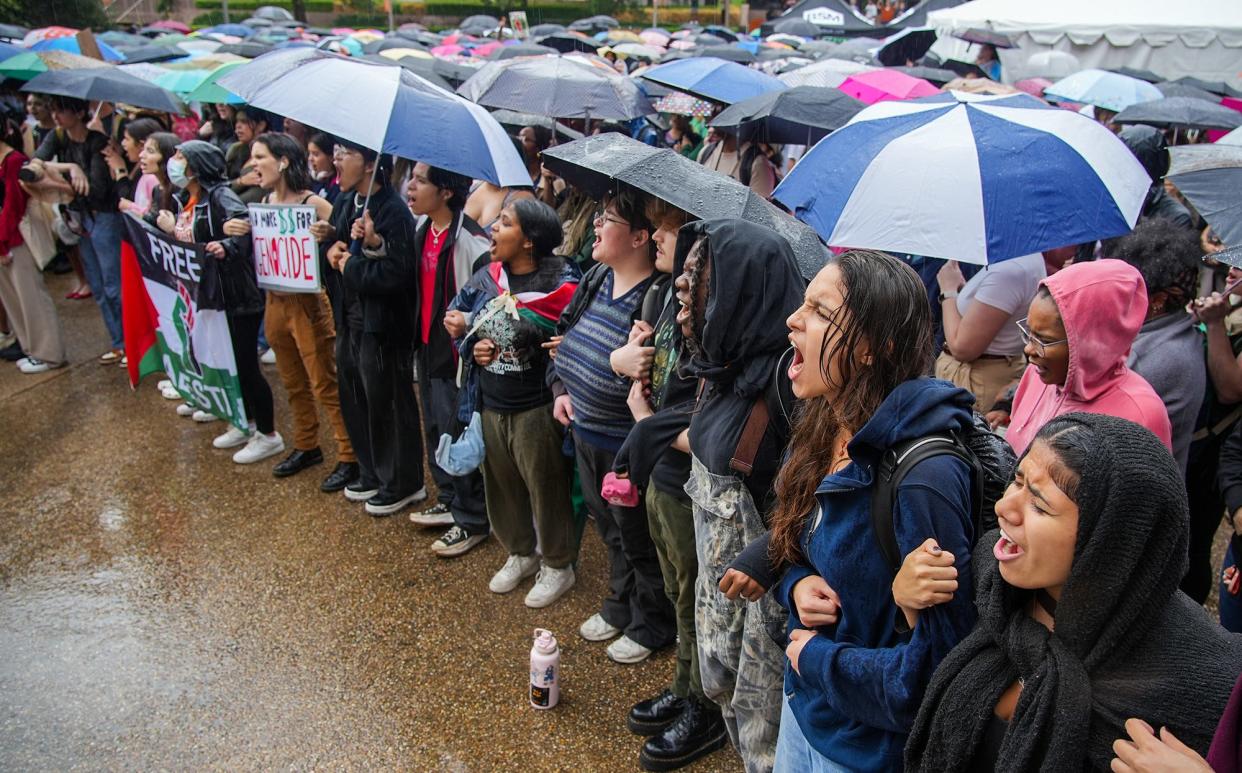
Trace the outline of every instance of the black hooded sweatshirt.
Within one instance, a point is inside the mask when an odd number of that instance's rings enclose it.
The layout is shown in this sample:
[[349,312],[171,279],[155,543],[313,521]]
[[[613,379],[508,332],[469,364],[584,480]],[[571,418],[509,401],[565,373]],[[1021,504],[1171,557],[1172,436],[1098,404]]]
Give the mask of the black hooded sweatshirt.
[[218,241],[224,246],[225,256],[220,262],[220,272],[224,303],[227,314],[234,316],[261,314],[264,310],[264,299],[258,288],[253,257],[253,244],[250,235],[230,237],[223,232],[223,222],[232,219],[248,219],[248,208],[227,185],[224,155],[216,146],[206,142],[195,140],[183,143],[177,147],[186,158],[188,168],[202,188],[201,199],[196,203],[193,219],[193,235],[196,242],[204,243]]
[[1118,136],[1127,146],[1143,166],[1153,182],[1146,199],[1141,213],[1144,218],[1158,217],[1169,220],[1182,227],[1193,228],[1193,217],[1184,206],[1165,192],[1163,181],[1170,167],[1170,156],[1164,136],[1157,128],[1141,125],[1131,125],[1122,129]]
[[[400,347],[417,348],[419,344],[418,329],[418,281],[419,251],[415,245],[416,223],[405,203],[389,186],[383,185],[371,195],[367,210],[371,215],[375,230],[383,240],[381,247],[373,253],[350,257],[342,273],[345,290],[357,300],[361,313],[363,332],[383,336],[389,344]],[[341,240],[350,242],[348,224],[344,231],[338,230]],[[344,200],[353,194],[341,196]]]
[[688,431],[692,452],[713,474],[741,475],[730,468],[743,428],[757,399],[766,399],[770,419],[749,475],[743,479],[761,516],[769,509],[774,479],[780,466],[788,438],[794,400],[786,372],[789,357],[781,357],[789,347],[786,318],[803,303],[805,286],[789,243],[771,229],[739,219],[718,219],[693,222],[680,229],[672,276],[680,276],[691,247],[701,237],[707,238],[710,271],[704,321],[698,346],[685,345],[682,356],[683,374],[706,381]]

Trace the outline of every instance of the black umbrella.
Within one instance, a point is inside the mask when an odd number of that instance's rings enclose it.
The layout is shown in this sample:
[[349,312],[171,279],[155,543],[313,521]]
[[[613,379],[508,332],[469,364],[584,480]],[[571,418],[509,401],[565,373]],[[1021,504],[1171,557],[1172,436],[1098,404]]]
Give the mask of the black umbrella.
[[1168,177],[1208,223],[1228,247],[1242,246],[1242,198],[1237,194],[1242,188],[1242,147],[1218,144],[1170,147],[1171,164]]
[[0,24],[0,38],[11,40],[22,40],[29,31],[27,28],[16,25],[8,24]]
[[928,29],[907,29],[890,38],[876,53],[876,57],[881,64],[888,66],[903,66],[908,62],[917,62],[924,56],[935,42],[937,38],[935,31]]
[[697,55],[694,50],[671,49],[662,56],[658,62],[662,64],[667,62],[695,57]]
[[262,43],[249,41],[232,44],[225,44],[218,48],[214,53],[219,54],[231,54],[252,59],[274,50],[273,46]]
[[599,17],[590,17],[573,21],[568,26],[568,31],[592,34],[609,30],[619,26],[619,24],[615,24],[611,27],[601,21]]
[[650,102],[632,80],[609,69],[597,67],[576,57],[548,57],[523,59],[488,63],[458,89],[459,94],[483,106],[518,110],[561,118],[575,118],[629,120],[655,111]]
[[709,25],[704,28],[705,32],[721,38],[728,42],[736,42],[740,39],[737,33],[730,29],[719,25]]
[[786,90],[766,93],[737,103],[725,109],[710,122],[710,126],[722,129],[737,130],[741,141],[756,140],[767,143],[812,145],[824,136],[844,125],[866,104],[836,89],[812,86],[798,86]]
[[1107,71],[1155,84],[1165,80],[1153,72],[1141,69],[1127,67],[1111,68]]
[[424,79],[448,91],[453,91],[456,87],[435,71],[434,60],[407,56],[396,61],[378,54],[368,54],[361,57],[361,59],[389,66],[400,66],[418,75]]
[[975,78],[988,78],[988,75],[976,64],[954,59],[949,59],[942,63],[941,68],[954,72],[960,77]]
[[[151,44],[151,39],[142,35],[123,32],[115,30],[108,30],[97,35],[97,40],[101,41],[119,49],[122,45],[134,48]],[[167,34],[169,30],[157,29],[158,34]],[[5,37],[1,33],[0,37]]]
[[971,28],[964,31],[952,33],[954,37],[968,42],[977,44],[990,45],[996,48],[1003,48],[1007,49],[1016,47],[1015,41],[1007,35],[993,31],[976,28]]
[[276,22],[281,21],[295,21],[292,13],[287,9],[280,7],[267,5],[259,7],[253,14],[254,17],[266,19]]
[[1202,89],[1221,96],[1242,96],[1242,93],[1228,84],[1222,81],[1208,81],[1189,76],[1182,76],[1172,82],[1191,86]]
[[425,46],[406,37],[388,37],[365,44],[363,47],[364,54],[377,54],[383,51],[393,49],[404,49],[429,50]]
[[728,177],[699,164],[670,149],[657,149],[617,133],[608,133],[549,148],[542,155],[545,165],[572,185],[580,188],[596,199],[602,198],[622,183],[659,198],[699,218],[734,217],[760,224],[773,229],[791,244],[803,277],[812,278],[824,265],[828,257],[826,249],[812,229],[778,209],[749,188]]
[[700,46],[722,46],[730,43],[725,38],[709,33],[703,33],[696,36],[693,42]]
[[1221,97],[1206,90],[1182,83],[1166,81],[1153,84],[1166,97],[1186,97],[1204,100],[1213,103],[1220,103]]
[[861,63],[870,64],[876,61],[872,52],[882,46],[882,41],[871,38],[861,37],[851,39],[841,43],[834,44],[826,55],[833,58],[856,61]]
[[246,26],[257,29],[260,28],[268,28],[273,26],[272,20],[267,19],[255,16],[246,19],[241,23]]
[[179,114],[184,113],[186,108],[183,102],[166,89],[112,67],[102,67],[72,70],[50,70],[34,77],[22,87],[23,91],[114,103],[119,102],[139,107]]
[[813,39],[818,38],[822,33],[819,27],[813,23],[800,18],[793,17],[777,20],[773,25],[774,33],[784,34]]
[[786,49],[764,48],[758,53],[757,58],[760,61],[771,61],[789,59],[799,59],[805,62],[811,61],[811,57],[800,51]]
[[595,53],[603,44],[577,32],[568,31],[550,35],[537,40],[537,44],[552,48],[559,52],[566,53],[577,51],[589,53]]
[[458,29],[469,34],[483,34],[498,29],[500,25],[499,19],[493,16],[482,14],[469,16],[458,25]]
[[546,116],[541,116],[504,109],[492,111],[492,117],[503,126],[519,131],[526,126],[540,126],[553,130],[562,141],[570,141],[583,138],[584,134]]
[[950,70],[924,66],[915,66],[911,67],[894,67],[890,68],[904,73],[913,77],[924,79],[936,85],[942,86],[958,77],[956,73]]
[[117,50],[124,55],[126,64],[163,62],[186,57],[187,52],[174,45],[146,45],[144,46],[116,46]]
[[756,56],[748,51],[733,45],[716,45],[698,49],[694,52],[696,56],[703,56],[714,57],[742,64],[748,64],[756,61]]
[[529,29],[529,34],[531,38],[541,37],[566,31],[566,26],[559,24],[546,23],[535,25]]
[[535,44],[517,44],[513,45],[501,46],[492,51],[487,58],[491,60],[502,60],[530,56],[554,55],[560,53],[555,49],[547,46]]
[[1168,97],[1161,99],[1137,103],[1118,113],[1113,121],[1120,124],[1141,124],[1165,128],[1233,129],[1242,126],[1242,113],[1212,102],[1188,97]]
[[450,82],[454,88],[458,87],[476,73],[480,68],[436,58],[432,60],[433,72]]
[[614,17],[604,14],[599,14],[590,18],[599,26],[605,29],[616,29],[620,27],[620,22]]

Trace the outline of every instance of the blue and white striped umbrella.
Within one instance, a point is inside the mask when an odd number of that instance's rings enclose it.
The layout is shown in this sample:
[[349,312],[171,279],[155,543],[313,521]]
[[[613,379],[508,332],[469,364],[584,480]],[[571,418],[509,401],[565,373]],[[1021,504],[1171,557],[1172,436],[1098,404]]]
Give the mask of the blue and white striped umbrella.
[[257,107],[290,118],[380,152],[390,153],[503,186],[530,185],[530,175],[504,129],[485,109],[428,82],[407,69],[351,59],[313,49],[283,49],[266,54],[218,79],[217,83]]
[[1053,248],[1129,233],[1139,214],[1151,180],[1124,144],[1105,127],[1073,112],[1055,108],[1027,95],[991,96],[952,92],[914,100],[878,103],[859,112],[850,122],[815,145],[772,194],[833,246],[878,249],[985,264]]

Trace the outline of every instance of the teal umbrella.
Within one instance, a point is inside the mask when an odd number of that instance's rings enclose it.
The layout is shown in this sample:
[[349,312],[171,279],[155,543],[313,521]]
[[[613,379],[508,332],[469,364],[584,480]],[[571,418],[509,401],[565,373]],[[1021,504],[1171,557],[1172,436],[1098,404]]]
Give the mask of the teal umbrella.
[[212,73],[207,70],[171,70],[154,80],[157,85],[181,96],[188,94],[201,85]]
[[198,85],[185,96],[186,102],[196,102],[218,104],[243,104],[244,100],[239,96],[221,86],[216,83],[219,78],[247,62],[232,62],[223,65],[210,72]]

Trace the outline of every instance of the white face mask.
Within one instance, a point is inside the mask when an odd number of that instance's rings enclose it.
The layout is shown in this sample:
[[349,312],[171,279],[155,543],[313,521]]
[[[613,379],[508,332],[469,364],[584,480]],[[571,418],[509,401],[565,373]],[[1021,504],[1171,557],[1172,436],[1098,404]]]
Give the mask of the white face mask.
[[167,172],[171,183],[179,188],[187,188],[190,179],[186,176],[187,164],[185,160],[176,158],[172,158],[167,163]]

